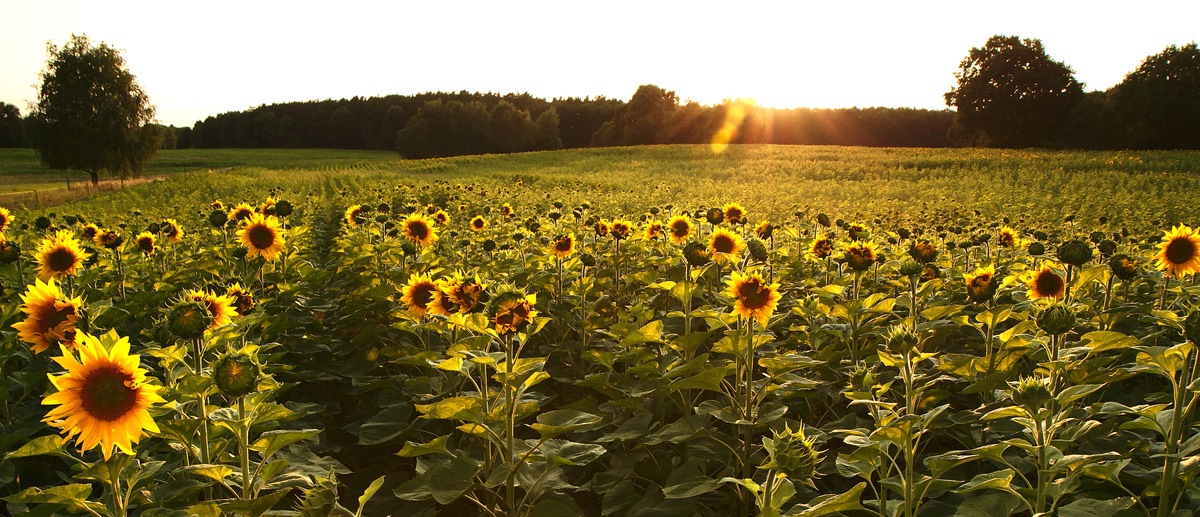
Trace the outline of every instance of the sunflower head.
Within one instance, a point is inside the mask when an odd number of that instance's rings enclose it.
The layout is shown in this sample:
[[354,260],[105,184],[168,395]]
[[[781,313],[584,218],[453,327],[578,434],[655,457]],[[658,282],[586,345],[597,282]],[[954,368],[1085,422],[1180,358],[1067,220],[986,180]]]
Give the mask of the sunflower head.
[[100,446],[104,459],[110,458],[114,448],[126,454],[133,455],[132,445],[138,443],[146,431],[156,433],[160,431],[148,411],[153,404],[167,402],[156,393],[160,388],[147,382],[146,371],[139,366],[140,356],[129,353],[130,346],[127,338],[119,337],[114,331],[98,338],[77,332],[78,359],[64,347],[62,356],[53,359],[68,372],[49,377],[57,392],[44,398],[41,404],[56,406],[49,411],[42,422],[61,429],[68,439],[75,438],[81,452]]
[[285,243],[278,219],[274,216],[264,216],[255,212],[251,213],[242,223],[241,227],[236,234],[247,251],[247,258],[252,258],[256,256],[262,256],[265,260],[272,261],[278,258],[283,252]]
[[934,244],[928,240],[923,239],[915,242],[911,243],[908,252],[911,257],[919,263],[926,264],[933,262],[937,257],[939,252]]
[[512,206],[508,203],[504,203],[501,207],[500,212],[502,217],[506,218],[510,218],[514,215],[514,211]]
[[437,240],[437,235],[432,223],[421,214],[414,213],[408,216],[401,224],[402,233],[407,240],[423,247],[427,247]]
[[876,260],[876,254],[874,242],[860,242],[856,241],[848,246],[845,253],[845,262],[852,270],[860,272],[869,270]]
[[136,236],[135,241],[136,245],[141,252],[146,255],[150,255],[154,253],[155,249],[155,238],[153,234],[149,232],[142,232]]
[[229,220],[229,215],[224,209],[213,209],[207,218],[210,225],[215,228],[219,228],[224,227]]
[[1140,265],[1137,260],[1126,254],[1118,254],[1113,256],[1109,259],[1108,264],[1113,274],[1118,278],[1125,281],[1133,279],[1137,274]]
[[275,198],[269,195],[264,201],[258,208],[258,212],[264,215],[277,215],[276,210],[276,204],[277,202]]
[[182,241],[184,234],[184,232],[180,224],[174,219],[168,219],[162,224],[161,229],[163,234],[169,241],[177,243]]
[[691,235],[692,229],[692,224],[687,216],[679,215],[671,218],[668,222],[666,227],[670,237],[671,242],[677,245],[681,245],[685,243]]
[[749,275],[734,271],[727,283],[726,295],[734,299],[734,313],[744,318],[756,320],[762,327],[766,327],[771,316],[774,312],[781,297],[778,283],[767,284],[757,272]]
[[251,216],[257,212],[247,203],[239,203],[228,213],[228,219],[234,220],[236,222],[241,222],[251,217]]
[[966,284],[967,295],[970,300],[977,303],[982,303],[992,299],[998,287],[998,283],[995,278],[995,267],[990,265],[986,267],[977,268],[973,273],[964,275],[964,280]]
[[363,207],[358,204],[348,206],[344,213],[344,220],[347,225],[355,228],[359,227],[367,221],[363,211]]
[[1028,298],[1032,299],[1045,298],[1049,298],[1058,299],[1064,297],[1066,285],[1064,279],[1048,266],[1044,266],[1041,270],[1034,274],[1034,275],[1027,284],[1028,290]]
[[117,232],[113,230],[104,230],[95,235],[94,242],[98,245],[111,250],[119,248],[122,243],[123,245],[123,237]]
[[500,334],[523,331],[538,314],[535,308],[536,301],[536,294],[523,295],[517,292],[507,292],[500,295],[493,301],[492,320],[496,331]]
[[999,233],[999,241],[1002,246],[1006,248],[1016,248],[1021,246],[1022,242],[1017,231],[1006,225],[1000,228]]
[[831,240],[827,238],[819,238],[814,240],[810,249],[810,254],[817,259],[826,259],[832,254],[833,248],[833,244]]
[[450,217],[448,213],[444,210],[439,210],[433,214],[433,220],[440,225],[444,226],[450,223]]
[[717,262],[724,262],[728,260],[738,260],[745,249],[746,245],[744,239],[738,234],[722,228],[715,228],[710,237],[708,250]]
[[1037,312],[1036,319],[1036,323],[1039,328],[1051,335],[1061,335],[1067,333],[1074,327],[1076,318],[1074,311],[1066,304],[1061,302],[1057,302]]
[[483,308],[482,304],[488,300],[485,290],[486,286],[482,284],[477,276],[471,277],[465,277],[459,273],[438,283],[439,289],[453,306],[456,312],[463,313],[476,312]]
[[690,267],[701,267],[710,263],[711,254],[705,246],[698,242],[689,242],[684,246],[683,253],[685,260]]
[[1054,398],[1051,390],[1052,380],[1048,377],[1023,377],[1015,382],[1009,381],[1011,399],[1016,403],[1030,412],[1035,414],[1048,402]]
[[619,219],[613,219],[610,224],[610,234],[614,239],[621,240],[625,239],[629,236],[631,229],[631,222]]
[[401,302],[409,313],[417,319],[423,318],[437,307],[431,307],[431,303],[436,295],[440,292],[439,287],[428,275],[418,274],[411,275],[402,290]]
[[13,329],[18,331],[18,337],[30,345],[33,353],[40,353],[46,350],[53,344],[74,341],[71,337],[75,332],[77,323],[82,319],[82,298],[66,298],[52,278],[45,283],[37,279],[21,297],[23,304],[21,310],[27,314],[25,320],[13,325]]
[[85,239],[94,241],[100,232],[98,226],[93,223],[87,223],[82,227],[81,232],[81,236]]
[[597,221],[594,226],[594,230],[598,238],[605,236],[609,234],[610,230],[608,223],[604,221]]
[[765,242],[758,238],[751,238],[747,243],[747,249],[750,256],[755,260],[761,262],[765,262],[769,257],[769,251]]
[[706,221],[711,225],[715,226],[721,224],[725,219],[725,212],[721,208],[713,207],[704,214]]
[[223,202],[219,200],[215,200],[210,203],[210,208],[213,210],[224,210],[225,206]]
[[0,232],[4,232],[11,223],[13,219],[10,211],[4,207],[0,207]]
[[644,234],[644,238],[647,240],[656,240],[663,235],[663,225],[658,222],[651,222],[645,227]]
[[208,311],[212,319],[208,328],[212,329],[232,323],[234,317],[238,315],[233,306],[234,301],[232,297],[228,295],[218,295],[206,290],[189,290],[184,294],[187,298],[204,304]]
[[486,220],[480,215],[476,215],[470,222],[471,229],[477,232],[483,231],[486,228],[487,224]]
[[870,237],[870,233],[863,224],[857,223],[847,223],[845,226],[849,236],[853,240],[865,240]]
[[37,255],[39,266],[38,276],[43,279],[58,278],[76,274],[79,267],[90,255],[82,250],[80,242],[68,231],[61,230],[44,239],[37,250]]
[[912,332],[908,326],[902,325],[893,325],[884,336],[884,344],[887,351],[894,355],[901,356],[915,351],[918,345],[919,341],[916,335]]
[[1028,244],[1026,248],[1027,252],[1031,255],[1036,256],[1040,256],[1044,254],[1046,250],[1043,242],[1035,241]]
[[1166,232],[1159,246],[1159,252],[1155,257],[1158,269],[1169,275],[1177,278],[1195,273],[1200,271],[1200,234],[1188,226],[1180,224]]
[[738,203],[734,202],[731,202],[724,205],[722,209],[724,220],[732,224],[742,224],[744,221],[746,213],[744,208]]
[[166,317],[167,328],[177,337],[186,340],[191,340],[201,338],[206,330],[213,324],[215,319],[210,312],[208,307],[202,300],[198,300],[185,296],[173,303],[168,310]]
[[551,254],[560,259],[564,259],[574,253],[575,249],[575,237],[573,233],[567,233],[556,238],[551,242],[550,251]]
[[767,240],[772,238],[775,227],[767,220],[762,220],[755,229],[756,236],[760,239]]
[[255,302],[252,294],[238,282],[226,288],[226,295],[231,299],[233,308],[239,316],[244,316],[251,312],[255,306]]
[[772,438],[763,438],[763,447],[768,456],[768,461],[758,468],[765,470],[775,469],[783,473],[788,478],[806,484],[812,484],[812,479],[817,475],[816,468],[821,462],[823,453],[816,446],[815,438],[806,436],[803,423],[794,432],[788,423],[782,431],[772,431]]
[[213,364],[212,371],[213,382],[221,393],[232,399],[246,395],[254,391],[257,385],[261,371],[261,367],[250,353],[239,352],[224,355]]
[[1064,263],[1072,265],[1076,267],[1080,267],[1090,261],[1093,256],[1093,249],[1087,242],[1078,239],[1065,242],[1060,245],[1057,251],[1057,258]]
[[5,240],[3,237],[0,237],[0,264],[9,264],[16,261],[20,256],[20,249],[17,243]]

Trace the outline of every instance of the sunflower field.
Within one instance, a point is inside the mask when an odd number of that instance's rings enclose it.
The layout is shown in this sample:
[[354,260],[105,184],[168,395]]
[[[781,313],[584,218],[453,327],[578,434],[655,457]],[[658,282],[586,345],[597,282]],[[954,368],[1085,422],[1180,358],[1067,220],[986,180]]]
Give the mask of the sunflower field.
[[1188,516],[1200,513],[1200,405],[1199,154],[750,146],[651,146],[412,161],[381,158],[321,167],[246,167],[189,173],[55,208],[0,210],[0,514],[184,516],[188,515],[795,516]]

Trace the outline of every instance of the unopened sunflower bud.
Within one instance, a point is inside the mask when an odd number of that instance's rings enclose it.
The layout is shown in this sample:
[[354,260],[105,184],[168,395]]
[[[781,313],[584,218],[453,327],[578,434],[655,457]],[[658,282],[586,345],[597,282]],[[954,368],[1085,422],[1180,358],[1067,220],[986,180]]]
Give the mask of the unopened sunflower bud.
[[204,302],[190,299],[182,299],[171,306],[166,317],[169,330],[178,338],[190,340],[202,337],[204,332],[213,323],[213,316]]
[[816,473],[816,467],[821,461],[822,451],[817,450],[815,446],[815,439],[805,435],[803,424],[794,432],[788,425],[783,431],[772,431],[772,438],[763,438],[763,445],[769,456],[768,462],[758,467],[764,470],[775,469],[784,473],[788,478],[802,483],[810,481]]
[[250,355],[239,353],[233,353],[220,358],[213,366],[212,375],[215,386],[226,396],[232,398],[241,397],[254,391],[257,385],[261,369]]
[[1079,267],[1091,260],[1093,254],[1093,250],[1090,245],[1083,241],[1079,240],[1071,240],[1060,245],[1057,251],[1057,256],[1062,262]]
[[768,251],[764,242],[756,238],[751,238],[748,243],[748,250],[751,257],[760,262],[768,260]]
[[1038,327],[1049,334],[1054,335],[1061,335],[1067,333],[1074,327],[1075,321],[1075,315],[1069,306],[1064,303],[1058,302],[1042,310],[1036,317],[1036,322]]
[[1023,407],[1032,413],[1036,413],[1040,409],[1049,401],[1054,398],[1050,390],[1050,383],[1051,379],[1046,377],[1023,377],[1017,382],[1009,382],[1011,389],[1011,396],[1014,402]]

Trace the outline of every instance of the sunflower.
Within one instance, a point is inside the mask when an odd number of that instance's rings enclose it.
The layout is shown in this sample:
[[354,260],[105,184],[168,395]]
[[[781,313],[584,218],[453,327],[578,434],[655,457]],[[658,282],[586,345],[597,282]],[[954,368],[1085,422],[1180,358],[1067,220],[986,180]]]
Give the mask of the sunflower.
[[814,240],[810,249],[810,254],[818,259],[826,259],[832,254],[833,248],[833,244],[831,240],[827,238],[821,238]]
[[108,249],[118,249],[123,242],[123,239],[119,233],[113,230],[103,230],[94,237],[94,242],[98,245]]
[[781,297],[778,283],[766,284],[761,275],[756,273],[748,275],[734,271],[727,283],[728,288],[726,294],[735,300],[734,313],[744,318],[756,320],[762,327],[766,327],[769,319],[775,310]]
[[510,218],[514,215],[514,211],[512,206],[508,203],[504,203],[500,210],[502,217],[506,218]]
[[420,319],[439,307],[431,307],[430,305],[436,295],[440,293],[439,286],[426,275],[414,274],[408,278],[408,282],[403,288],[402,302],[409,313],[416,318]]
[[597,221],[594,226],[594,230],[598,238],[605,236],[609,234],[610,230],[608,223],[603,221]]
[[461,274],[457,274],[439,281],[439,290],[456,309],[460,313],[470,313],[478,307],[481,301],[485,301],[484,287],[477,276],[470,278],[463,278]]
[[743,252],[746,246],[744,239],[736,233],[727,230],[723,228],[715,228],[710,238],[708,248],[709,252],[713,255],[713,259],[718,262],[723,262],[731,256],[735,259]]
[[667,224],[667,228],[670,234],[670,239],[673,244],[680,245],[686,243],[692,232],[692,224],[686,216],[679,215],[671,218]]
[[162,234],[171,241],[176,243],[181,242],[184,235],[184,231],[175,219],[167,219],[162,228]]
[[644,231],[644,238],[647,240],[655,240],[662,236],[663,232],[663,224],[656,222],[650,222],[646,227]]
[[493,321],[496,331],[501,334],[518,331],[538,315],[534,307],[536,303],[536,294],[522,296],[516,293],[509,293],[497,300],[496,311]]
[[1029,299],[1046,298],[1062,298],[1065,293],[1065,289],[1066,285],[1064,279],[1048,266],[1044,266],[1041,270],[1037,272],[1027,284],[1029,289],[1027,295]]
[[254,309],[255,303],[253,296],[249,291],[238,283],[236,283],[226,288],[226,294],[232,301],[232,306],[239,316],[244,316]]
[[860,242],[856,241],[848,246],[845,253],[845,260],[851,269],[859,272],[868,270],[875,263],[876,257],[874,242]]
[[59,390],[43,399],[42,404],[58,406],[49,411],[43,421],[62,430],[68,439],[77,437],[80,453],[100,445],[105,460],[110,459],[114,446],[127,454],[133,455],[132,444],[138,443],[145,430],[155,434],[160,431],[148,411],[152,404],[167,402],[156,393],[160,387],[146,383],[146,371],[139,366],[141,356],[129,354],[129,339],[110,333],[98,339],[86,334],[79,335],[79,361],[63,347],[63,355],[53,359],[67,370],[65,374],[50,376],[50,381]]
[[928,240],[922,239],[911,244],[907,253],[916,261],[923,264],[928,264],[934,261],[937,257],[939,253],[935,245]]
[[155,236],[149,232],[142,232],[136,236],[135,241],[137,248],[146,255],[150,255],[154,253],[155,249]]
[[265,216],[253,212],[236,233],[248,251],[247,258],[261,255],[265,260],[274,261],[283,251],[285,243],[278,219],[274,216]]
[[251,217],[255,212],[254,208],[247,203],[238,203],[229,213],[229,219],[240,222]]
[[217,295],[209,291],[191,290],[185,294],[188,298],[194,301],[203,303],[207,308],[212,319],[208,327],[210,329],[214,329],[232,323],[234,317],[239,315],[237,311],[234,307],[234,298],[228,295]]
[[94,241],[94,240],[100,232],[98,226],[93,223],[87,223],[82,227],[81,234],[84,239]]
[[775,227],[767,220],[762,220],[755,229],[756,236],[760,239],[767,240],[772,238]]
[[357,228],[366,220],[362,216],[362,206],[358,204],[348,206],[344,213],[344,220],[349,226]]
[[275,206],[277,201],[273,196],[268,196],[260,206],[259,205],[258,211],[260,214],[267,215],[275,215]]
[[402,231],[405,238],[424,247],[431,245],[438,238],[435,230],[430,221],[420,214],[414,213],[406,218],[402,223]]
[[999,241],[1002,246],[1006,248],[1016,248],[1022,246],[1022,241],[1019,236],[1017,231],[1007,226],[1002,226],[999,231]]
[[223,202],[219,200],[215,200],[210,203],[210,208],[213,210],[224,210],[225,206]]
[[11,212],[7,209],[3,207],[0,207],[0,232],[5,231],[10,224],[12,220]]
[[77,322],[81,319],[82,299],[77,297],[69,300],[60,290],[52,278],[45,283],[38,279],[21,297],[23,304],[22,310],[27,316],[24,321],[12,325],[13,329],[18,331],[19,338],[29,344],[33,353],[40,353],[46,350],[55,342],[67,342],[72,340],[67,335],[75,331]]
[[724,220],[730,224],[739,224],[743,222],[746,214],[744,208],[739,203],[731,202],[724,205],[722,208]]
[[471,229],[477,232],[483,231],[487,227],[487,223],[485,219],[481,216],[477,215],[472,219],[470,223]]
[[609,225],[610,227],[610,233],[615,239],[620,240],[627,238],[631,230],[631,223],[627,221],[619,219],[613,219]]
[[995,280],[995,266],[989,265],[990,266],[978,268],[971,274],[964,274],[964,280],[966,284],[967,295],[971,301],[980,303],[991,299],[995,293],[997,286]]
[[1158,269],[1169,275],[1177,278],[1200,271],[1200,235],[1190,227],[1180,224],[1166,232],[1160,246],[1160,251],[1155,257]]
[[38,276],[42,279],[59,278],[69,275],[75,275],[82,262],[91,255],[81,250],[81,244],[69,231],[59,230],[54,235],[43,240],[39,246],[37,253],[39,268]]
[[568,233],[558,237],[551,243],[550,249],[550,253],[560,259],[564,259],[574,253],[575,249],[575,237],[573,233]]
[[450,217],[448,213],[444,210],[439,210],[433,214],[433,220],[440,225],[447,225],[450,221]]

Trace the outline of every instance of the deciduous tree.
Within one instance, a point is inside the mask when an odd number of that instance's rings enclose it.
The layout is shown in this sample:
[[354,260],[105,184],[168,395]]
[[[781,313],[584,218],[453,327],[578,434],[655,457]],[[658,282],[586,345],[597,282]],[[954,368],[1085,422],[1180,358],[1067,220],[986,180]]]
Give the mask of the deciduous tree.
[[1200,149],[1200,75],[1200,47],[1194,42],[1182,47],[1170,46],[1161,52],[1146,58],[1137,69],[1130,73],[1110,91],[1110,100],[1117,128],[1121,134],[1121,144],[1127,147],[1165,149]]

